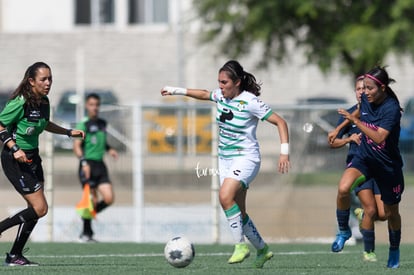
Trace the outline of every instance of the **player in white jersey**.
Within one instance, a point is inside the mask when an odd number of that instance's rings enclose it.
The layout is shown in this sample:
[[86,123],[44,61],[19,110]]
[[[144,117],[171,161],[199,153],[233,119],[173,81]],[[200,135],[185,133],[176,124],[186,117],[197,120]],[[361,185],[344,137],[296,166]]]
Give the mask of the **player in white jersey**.
[[270,259],[273,255],[259,233],[253,222],[246,212],[246,201],[247,189],[259,171],[261,161],[258,143],[256,137],[256,129],[259,120],[265,120],[275,125],[278,129],[281,147],[277,170],[282,173],[287,173],[290,166],[289,159],[289,141],[288,126],[284,119],[275,113],[264,103],[258,97],[260,93],[260,86],[253,75],[244,71],[242,66],[236,61],[232,60],[224,64],[218,75],[219,89],[212,91],[197,89],[190,89],[166,86],[161,91],[161,95],[183,95],[202,100],[210,100],[217,103],[217,114],[216,118],[219,128],[219,162],[220,184],[219,199],[228,221],[230,229],[236,243],[234,252],[227,262],[231,264],[243,262],[250,254],[249,248],[245,241],[245,235],[257,250],[257,254],[254,265],[258,268],[262,268],[265,262]]

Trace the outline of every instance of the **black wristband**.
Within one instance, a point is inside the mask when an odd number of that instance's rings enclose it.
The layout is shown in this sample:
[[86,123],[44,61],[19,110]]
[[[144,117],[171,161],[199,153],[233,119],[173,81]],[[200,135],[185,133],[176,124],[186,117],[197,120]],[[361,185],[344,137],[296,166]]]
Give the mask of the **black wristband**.
[[8,131],[6,130],[8,129],[3,129],[5,130],[0,131],[0,139],[3,143],[4,144],[5,144],[11,140],[12,140],[12,138]]
[[20,147],[16,144],[15,144],[10,148],[13,154],[14,153],[15,153],[20,150]]
[[67,129],[66,131],[66,135],[69,137],[72,137],[72,129]]

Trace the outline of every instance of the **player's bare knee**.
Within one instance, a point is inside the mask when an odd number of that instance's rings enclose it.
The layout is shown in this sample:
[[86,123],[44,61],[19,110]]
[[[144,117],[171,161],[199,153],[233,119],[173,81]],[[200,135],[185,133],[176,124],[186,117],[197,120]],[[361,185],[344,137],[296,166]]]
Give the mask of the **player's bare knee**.
[[235,202],[233,196],[231,196],[225,192],[221,192],[221,190],[219,194],[219,199],[220,203],[223,208],[223,209],[227,209],[231,207]]
[[113,204],[114,202],[114,197],[112,196],[110,197],[108,197],[104,198],[105,205],[106,204],[109,206]]
[[41,204],[39,205],[33,206],[33,208],[35,211],[38,217],[40,218],[46,215],[48,211],[48,206],[45,202],[45,204]]
[[377,218],[377,212],[376,207],[369,206],[364,208],[364,215],[366,215],[372,220],[376,220]]
[[341,186],[338,190],[337,198],[338,197],[340,199],[346,199],[350,197],[349,189],[348,191],[346,188],[341,188]]

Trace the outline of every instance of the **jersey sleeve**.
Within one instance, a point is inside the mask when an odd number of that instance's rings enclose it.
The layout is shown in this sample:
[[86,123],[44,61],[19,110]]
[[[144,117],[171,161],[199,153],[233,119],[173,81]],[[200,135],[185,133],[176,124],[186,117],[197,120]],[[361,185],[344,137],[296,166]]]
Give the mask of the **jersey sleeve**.
[[210,101],[212,101],[216,102],[220,101],[223,96],[221,89],[218,88],[216,89],[212,91],[211,90],[210,97]]
[[81,121],[76,124],[76,129],[81,130],[85,132],[86,132],[86,125],[85,121],[86,123],[85,119]]
[[25,100],[21,98],[17,98],[10,101],[9,101],[3,110],[0,114],[0,123],[4,126],[9,126],[13,124],[18,122],[24,115],[24,110],[23,106],[25,102]]
[[255,116],[263,121],[267,119],[273,112],[271,108],[265,103],[260,99],[256,97],[254,97],[249,105],[249,111]]
[[396,125],[396,124],[400,123],[401,114],[399,104],[395,101],[389,101],[386,108],[383,108],[383,111],[382,118],[378,126],[388,131],[391,131]]
[[[347,128],[348,128],[346,125],[345,127],[341,128],[336,137],[337,138],[342,138],[345,134],[346,132],[347,134]],[[338,120],[336,127],[340,125],[344,120],[344,119],[341,115],[340,118]]]

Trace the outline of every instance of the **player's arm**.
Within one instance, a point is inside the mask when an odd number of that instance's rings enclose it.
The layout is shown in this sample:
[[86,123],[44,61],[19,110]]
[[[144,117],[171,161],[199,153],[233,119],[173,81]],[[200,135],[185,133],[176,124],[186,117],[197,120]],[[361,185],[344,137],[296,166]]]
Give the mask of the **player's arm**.
[[90,175],[90,167],[87,161],[84,157],[84,153],[82,145],[83,141],[84,140],[79,139],[75,139],[73,143],[73,151],[77,158],[79,159],[81,167],[85,177],[85,179],[89,179]]
[[22,162],[28,162],[28,160],[26,155],[24,151],[20,149],[20,148],[13,139],[11,135],[8,131],[6,127],[2,125],[4,124],[0,122],[0,140],[3,144],[3,146],[7,146],[11,151],[13,154],[13,156],[17,161]]
[[336,138],[333,143],[330,143],[330,147],[333,148],[340,148],[344,146],[349,143],[353,142],[359,145],[361,142],[360,137],[361,139],[361,134],[357,134],[355,133],[350,136],[345,138]]
[[337,111],[347,119],[355,124],[361,131],[363,133],[367,136],[377,144],[381,144],[385,141],[389,134],[389,131],[383,128],[379,127],[379,128],[375,130],[368,127],[359,119],[359,117],[354,116],[354,113],[350,114],[350,113],[343,109],[339,109],[341,110]]
[[278,164],[278,168],[279,172],[283,173],[287,173],[290,167],[289,154],[289,135],[288,126],[285,120],[281,117],[275,113],[272,113],[266,120],[270,123],[274,125],[278,128],[278,130],[281,146],[281,151]]
[[113,148],[107,143],[106,146],[106,150],[110,156],[116,160],[117,160],[119,156],[117,150],[116,150]]
[[84,132],[80,130],[67,129],[60,126],[51,121],[49,121],[45,129],[47,131],[55,134],[66,135],[69,137],[80,137],[84,138]]
[[82,159],[84,155],[83,153],[82,144],[82,140],[76,139],[74,139],[73,146],[73,151],[75,155],[78,159]]
[[[334,130],[328,133],[328,141],[331,146],[331,147],[336,148],[338,147],[333,147],[332,145],[336,139],[340,131],[345,127],[351,123],[352,122],[348,119],[345,119],[342,123],[337,126]],[[359,104],[357,108],[353,111],[352,115],[356,117],[359,117]],[[338,112],[339,114],[339,110],[343,110],[344,109],[339,109]]]
[[201,100],[210,100],[210,92],[206,90],[198,89],[191,89],[176,87],[166,86],[162,88],[161,93],[162,96],[173,95],[181,95],[190,97]]

